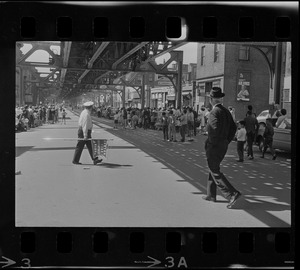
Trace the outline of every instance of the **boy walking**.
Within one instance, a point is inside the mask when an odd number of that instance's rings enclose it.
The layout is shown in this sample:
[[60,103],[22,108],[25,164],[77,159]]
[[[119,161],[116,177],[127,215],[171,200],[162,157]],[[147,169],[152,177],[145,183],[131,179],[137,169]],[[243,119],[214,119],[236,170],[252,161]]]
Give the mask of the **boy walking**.
[[264,145],[263,152],[261,158],[264,158],[264,155],[268,147],[269,147],[271,153],[273,157],[272,160],[275,160],[277,156],[276,155],[275,151],[272,146],[274,133],[274,129],[272,125],[272,120],[273,119],[270,118],[266,119],[266,125],[265,130],[263,135],[264,139]]
[[237,151],[239,159],[238,158],[237,162],[243,162],[244,160],[244,145],[246,140],[246,136],[245,121],[239,121],[238,128],[236,135],[237,139]]

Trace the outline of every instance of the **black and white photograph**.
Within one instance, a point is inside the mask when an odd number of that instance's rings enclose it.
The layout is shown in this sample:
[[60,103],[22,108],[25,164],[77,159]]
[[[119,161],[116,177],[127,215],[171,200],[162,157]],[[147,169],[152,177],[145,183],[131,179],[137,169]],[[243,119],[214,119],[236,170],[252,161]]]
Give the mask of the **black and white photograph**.
[[24,40],[15,42],[16,57],[15,72],[15,227],[92,227],[237,228],[291,228],[291,162],[292,98],[291,79],[292,42],[267,42],[245,41],[241,42],[131,41],[37,41]]

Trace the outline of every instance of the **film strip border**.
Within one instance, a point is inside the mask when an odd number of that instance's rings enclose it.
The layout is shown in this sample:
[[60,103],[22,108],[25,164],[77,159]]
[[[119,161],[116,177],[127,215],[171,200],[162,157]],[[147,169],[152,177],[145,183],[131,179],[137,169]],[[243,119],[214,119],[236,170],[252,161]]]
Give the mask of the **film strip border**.
[[[10,172],[1,170],[1,175],[5,175],[12,180],[11,185],[1,183],[0,191],[8,187],[5,196],[0,196],[1,204],[7,206],[1,210],[1,215],[0,254],[0,267],[21,267],[26,268],[50,266],[105,267],[197,268],[217,267],[279,268],[292,269],[294,265],[294,249],[295,245],[294,228],[242,228],[238,229],[200,228],[169,229],[165,228],[135,228],[14,228],[14,171]],[[7,2],[0,5],[1,57],[8,52],[2,59],[8,69],[0,75],[3,89],[14,87],[14,76],[5,76],[10,70],[14,70],[14,47],[16,41],[33,40],[97,40],[132,41],[153,40],[164,41],[170,39],[177,39],[181,37],[183,24],[187,24],[188,30],[187,40],[191,42],[204,41],[292,41],[294,52],[298,53],[298,13],[288,8],[264,7],[233,5],[166,5],[144,4],[95,6],[48,3]],[[14,157],[8,156],[7,151],[1,151],[1,160],[4,168],[13,167]],[[1,131],[1,139],[14,145],[14,136],[7,138]],[[14,98],[13,91],[6,96],[13,105]],[[8,103],[5,98],[1,102]],[[8,80],[2,80],[3,76]]]
[[292,269],[294,263],[291,253],[294,244],[290,233],[277,229],[270,229],[266,232],[259,229],[225,229],[205,228],[201,229],[189,228],[182,229],[128,228],[104,228],[100,229],[90,228],[39,228],[31,229],[19,229],[8,237],[13,245],[2,250],[7,259],[1,259],[2,265],[8,258],[15,267],[26,267],[56,266],[65,267],[69,266],[88,267],[142,267],[165,268],[181,268],[185,269],[215,267],[237,268],[242,267],[247,268],[266,267]]
[[[227,41],[286,41],[296,38],[296,31],[298,23],[295,12],[292,8],[283,6],[279,8],[273,7],[245,6],[238,4],[213,4],[209,5],[191,4],[172,5],[162,4],[131,4],[127,5],[91,4],[74,4],[44,3],[31,3],[22,2],[18,3],[8,3],[2,4],[2,30],[7,35],[16,40],[101,40],[149,40],[155,40],[164,41],[170,39],[187,39],[191,41],[214,41],[218,40]],[[183,26],[187,26],[188,35],[182,35]],[[6,8],[9,13],[4,12]]]

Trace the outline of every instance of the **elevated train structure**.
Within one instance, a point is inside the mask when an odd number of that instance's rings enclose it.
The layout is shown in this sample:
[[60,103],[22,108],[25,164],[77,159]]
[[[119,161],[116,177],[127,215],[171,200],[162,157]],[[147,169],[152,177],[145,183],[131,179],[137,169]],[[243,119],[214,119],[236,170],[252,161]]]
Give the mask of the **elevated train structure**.
[[[187,43],[182,41],[174,42],[99,42],[91,41],[87,42],[55,41],[25,41],[16,43],[16,88],[17,104],[31,103],[36,104],[47,97],[63,100],[75,99],[83,94],[96,90],[100,93],[105,89],[116,92],[122,97],[122,105],[125,106],[125,87],[133,87],[137,92],[141,101],[141,107],[145,107],[145,84],[149,84],[147,77],[150,73],[160,74],[170,79],[175,91],[175,106],[181,106],[182,86],[181,80],[182,76],[183,52],[179,48]],[[275,103],[279,103],[281,90],[283,83],[281,73],[282,73],[281,58],[282,46],[281,42],[244,42],[243,46],[249,46],[258,50],[267,63],[270,79],[270,87],[274,90]],[[30,62],[28,58],[38,50],[49,52],[49,62]],[[157,64],[155,60],[166,53],[170,53],[170,58],[162,64]],[[50,68],[50,72],[43,76],[36,69],[42,67]],[[32,48],[24,54],[20,51],[24,44],[31,44]],[[60,47],[60,54],[56,53],[50,48],[55,45]],[[176,62],[176,69],[168,69],[169,64]],[[139,74],[143,74],[142,79],[138,81],[134,79]],[[241,43],[230,42],[236,45]]]
[[[58,99],[67,100],[80,95],[93,89],[99,89],[101,92],[101,86],[106,85],[110,90],[119,92],[122,97],[123,106],[125,103],[125,86],[135,87],[141,98],[143,108],[144,104],[145,90],[145,85],[144,81],[138,84],[132,82],[137,73],[153,73],[162,74],[168,77],[172,82],[177,91],[177,97],[181,97],[181,84],[178,79],[182,73],[183,51],[173,51],[187,42],[180,42],[176,43],[170,42],[72,42],[60,42],[61,54],[55,54],[50,47],[57,44],[57,42],[40,42],[18,42],[16,48],[16,66],[19,73],[26,70],[31,70],[32,72],[30,77],[19,74],[20,79],[19,94],[20,98],[19,103],[24,102],[24,95],[27,88],[32,88],[40,93],[54,88]],[[33,62],[26,60],[38,50],[43,50],[49,53],[49,63]],[[156,64],[155,59],[169,52],[171,57],[163,64]],[[50,73],[42,78],[35,68],[45,67],[50,68]],[[32,48],[23,55],[20,51],[24,43],[31,44]],[[173,61],[177,62],[178,69],[170,71],[167,67]],[[180,107],[180,99],[178,99],[178,104]]]

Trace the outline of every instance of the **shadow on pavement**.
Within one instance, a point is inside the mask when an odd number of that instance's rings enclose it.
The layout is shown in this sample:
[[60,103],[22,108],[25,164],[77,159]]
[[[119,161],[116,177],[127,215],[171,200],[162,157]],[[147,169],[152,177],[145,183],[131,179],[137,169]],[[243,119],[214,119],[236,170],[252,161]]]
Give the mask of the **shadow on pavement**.
[[129,167],[133,167],[133,165],[126,165],[111,163],[103,163],[95,165],[98,166],[114,169],[114,168]]
[[15,157],[19,157],[20,156],[24,153],[31,150],[34,146],[18,146],[17,148],[16,146],[16,150],[15,154],[16,153]]
[[[244,195],[237,202],[232,210],[236,209],[243,210],[261,222],[270,227],[289,227],[290,221],[285,221],[278,217],[273,212],[291,211],[291,173],[290,154],[278,151],[277,154],[278,158],[275,162],[271,160],[267,153],[265,160],[259,159],[260,151],[255,151],[256,157],[254,161],[245,161],[244,164],[237,164],[236,144],[231,143],[226,156],[221,165],[221,170],[232,184],[237,189]],[[132,144],[145,153],[157,161],[162,163],[165,167],[173,171],[182,178],[176,182],[188,182],[199,190],[199,192],[194,192],[195,195],[206,194],[207,164],[204,149],[204,140],[208,137],[197,137],[197,141],[185,145],[162,142],[162,133],[152,134],[142,130],[138,130],[130,134],[123,132],[119,134],[111,130],[107,131]],[[227,203],[225,198],[222,202]]]

